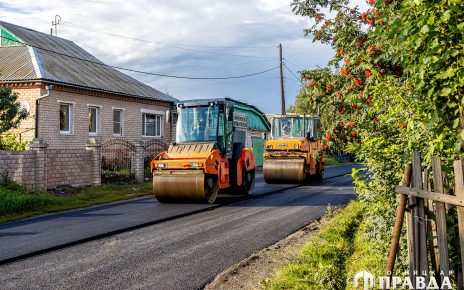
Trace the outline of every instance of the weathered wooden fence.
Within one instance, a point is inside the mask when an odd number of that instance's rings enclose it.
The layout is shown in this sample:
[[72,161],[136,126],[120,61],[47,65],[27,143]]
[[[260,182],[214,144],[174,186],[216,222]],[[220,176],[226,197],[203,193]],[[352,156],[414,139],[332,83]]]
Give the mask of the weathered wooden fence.
[[[449,278],[450,268],[447,216],[453,207],[457,207],[458,232],[460,247],[461,263],[460,267],[453,267],[460,269],[456,274],[458,278],[458,289],[464,289],[462,263],[464,259],[464,160],[458,160],[454,161],[454,189],[449,187],[447,178],[442,169],[442,163],[439,157],[432,157],[432,172],[427,168],[422,170],[420,153],[415,152],[412,157],[412,164],[408,164],[405,169],[402,185],[397,187],[398,199],[397,215],[387,265],[387,276],[392,276],[404,218],[406,223],[410,279],[415,282],[417,277],[423,277],[427,286],[432,273],[439,286],[445,277]],[[431,172],[433,177],[429,178]]]

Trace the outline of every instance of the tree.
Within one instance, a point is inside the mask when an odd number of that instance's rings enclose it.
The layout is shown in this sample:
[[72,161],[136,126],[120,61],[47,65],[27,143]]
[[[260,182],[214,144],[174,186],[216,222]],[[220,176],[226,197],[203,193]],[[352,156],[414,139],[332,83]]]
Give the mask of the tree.
[[[323,114],[330,114],[326,127],[331,137],[325,140],[327,146],[339,146],[340,141],[345,141],[347,149],[356,154],[359,160],[365,163],[371,175],[369,181],[356,174],[356,190],[369,206],[366,216],[369,235],[384,243],[376,243],[376,251],[387,252],[396,201],[395,187],[401,179],[402,166],[410,160],[412,151],[421,151],[425,156],[425,161],[429,162],[432,155],[440,155],[447,167],[451,168],[452,161],[463,154],[464,142],[463,118],[464,112],[464,51],[462,47],[464,10],[460,1],[448,0],[423,1],[413,0],[368,0],[370,7],[366,12],[350,5],[349,0],[294,0],[292,4],[295,14],[310,17],[314,24],[305,32],[315,40],[331,46],[335,53],[327,68],[303,71],[302,76],[304,83],[295,105],[298,113],[312,113],[319,107]],[[342,131],[357,137],[350,139],[344,134],[333,134]]]
[[19,126],[20,122],[26,118],[28,114],[26,110],[22,109],[20,104],[18,101],[18,95],[14,93],[7,87],[2,87],[0,90],[0,134],[4,133],[10,130]]

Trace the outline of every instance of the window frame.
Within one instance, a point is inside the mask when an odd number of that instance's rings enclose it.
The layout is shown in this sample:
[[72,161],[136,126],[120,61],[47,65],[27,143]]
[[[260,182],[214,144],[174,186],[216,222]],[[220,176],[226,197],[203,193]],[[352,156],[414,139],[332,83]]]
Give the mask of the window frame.
[[74,135],[74,109],[75,103],[71,102],[62,101],[58,101],[59,107],[59,114],[61,113],[61,106],[68,106],[68,114],[69,130],[66,131],[62,130],[61,129],[61,117],[59,116],[59,127],[60,135]]
[[[124,135],[124,130],[125,128],[124,123],[125,118],[124,117],[125,113],[125,109],[121,108],[117,108],[113,107],[112,110],[113,114],[112,115],[112,124],[113,130],[112,128],[113,136],[116,137],[123,137]],[[118,134],[114,132],[114,126],[115,122],[114,119],[114,115],[115,111],[119,111],[120,113],[120,122],[119,120],[120,128],[120,133]]]
[[[142,137],[147,138],[163,138],[164,129],[163,126],[163,115],[158,114],[142,113]],[[155,134],[156,134],[156,127],[160,126],[159,127],[159,135],[152,135],[147,135],[147,115],[156,117],[155,118]]]
[[[164,134],[164,125],[163,127],[164,121],[164,114],[158,112],[152,111],[153,112],[146,111],[142,111],[142,137],[147,138],[163,138]],[[159,135],[153,135],[147,135],[147,115],[154,116],[155,118],[155,134],[156,134],[156,128],[158,124],[157,122],[159,122]]]
[[96,111],[96,132],[91,132],[90,129],[90,119],[89,122],[89,136],[99,136],[101,133],[101,106],[94,105],[88,104],[88,111],[95,109]]

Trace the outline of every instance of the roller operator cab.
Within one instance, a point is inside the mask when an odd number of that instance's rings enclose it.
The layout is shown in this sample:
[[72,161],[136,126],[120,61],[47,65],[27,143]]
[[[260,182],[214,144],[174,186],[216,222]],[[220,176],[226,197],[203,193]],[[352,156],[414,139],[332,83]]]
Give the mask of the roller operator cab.
[[264,178],[267,183],[283,183],[287,182],[302,183],[311,178],[319,180],[323,178],[324,164],[323,157],[317,154],[321,146],[320,133],[320,120],[319,116],[309,116],[289,114],[290,115],[273,115],[269,116],[271,123],[271,140],[266,141],[266,147],[264,155],[264,161],[263,172]]
[[153,179],[153,190],[156,197],[160,202],[199,202],[214,203],[219,191],[228,189],[231,194],[250,194],[254,188],[256,159],[251,149],[245,147],[246,127],[239,113],[234,113],[234,102],[230,99],[212,100],[204,100],[184,101],[178,104],[174,112],[177,117],[176,128],[176,142],[171,144],[167,150],[155,157],[151,164]]

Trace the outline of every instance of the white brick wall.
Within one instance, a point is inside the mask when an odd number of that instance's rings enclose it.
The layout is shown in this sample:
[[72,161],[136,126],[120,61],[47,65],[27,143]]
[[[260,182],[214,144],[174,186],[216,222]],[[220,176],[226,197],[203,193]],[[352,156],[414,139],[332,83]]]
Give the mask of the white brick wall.
[[[68,91],[56,85],[51,91],[50,96],[45,98],[40,101],[39,110],[39,138],[43,139],[50,148],[85,148],[85,144],[89,143],[89,138],[94,138],[98,142],[102,142],[113,137],[113,108],[119,108],[124,110],[124,133],[122,137],[132,142],[142,141],[152,139],[142,136],[142,109],[158,111],[163,112],[163,134],[162,138],[157,138],[166,143],[171,143],[170,126],[166,122],[165,112],[169,109],[169,104],[142,100],[105,94],[101,96],[94,95],[90,92],[82,90],[77,93]],[[35,99],[47,93],[44,85],[31,84],[31,86],[12,87],[13,91],[20,95],[19,101],[28,101],[30,108],[30,113],[27,119],[21,123],[20,127],[7,133],[19,136],[20,132],[23,132],[29,129],[33,129],[35,125]],[[74,131],[72,135],[66,135],[60,134],[59,125],[59,101],[73,103],[74,115]],[[100,135],[95,137],[89,136],[88,127],[88,109],[89,105],[100,106]],[[21,134],[22,141],[31,141],[34,137],[34,130]]]
[[18,182],[31,189],[40,190],[54,188],[61,185],[82,186],[84,185],[95,184],[95,180],[99,179],[100,171],[100,163],[96,161],[92,151],[83,149],[44,149],[37,150],[17,151],[0,151],[0,170],[2,174],[7,173],[9,178]]

